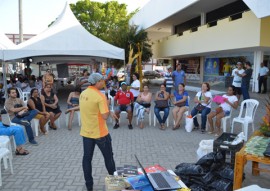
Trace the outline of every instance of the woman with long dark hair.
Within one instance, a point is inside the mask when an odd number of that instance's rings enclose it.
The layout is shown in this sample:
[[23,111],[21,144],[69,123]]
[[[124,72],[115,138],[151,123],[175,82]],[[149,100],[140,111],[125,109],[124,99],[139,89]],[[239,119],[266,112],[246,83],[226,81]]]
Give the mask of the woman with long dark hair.
[[49,119],[50,115],[48,112],[46,112],[45,106],[43,101],[41,100],[39,96],[39,92],[37,88],[33,88],[30,92],[30,98],[27,103],[29,109],[33,110],[37,110],[38,112],[38,114],[34,117],[37,119],[39,119],[39,124],[40,130],[43,134],[47,134],[47,132],[45,128],[45,126]]
[[50,120],[49,127],[54,130],[57,130],[57,126],[55,125],[55,121],[59,118],[62,112],[58,104],[58,99],[57,95],[53,93],[52,89],[52,85],[49,84],[45,85],[45,86],[41,95],[41,100],[43,101],[47,112],[49,112],[50,116]]

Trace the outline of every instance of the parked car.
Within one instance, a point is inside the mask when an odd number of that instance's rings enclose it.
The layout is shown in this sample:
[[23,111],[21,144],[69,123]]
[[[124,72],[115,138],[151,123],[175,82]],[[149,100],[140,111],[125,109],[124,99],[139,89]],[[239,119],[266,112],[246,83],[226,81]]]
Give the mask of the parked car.
[[161,76],[157,71],[143,70],[143,78],[147,79],[151,79],[160,78]]
[[162,77],[164,77],[166,72],[164,72],[166,71],[159,69],[154,70],[159,73],[161,76]]

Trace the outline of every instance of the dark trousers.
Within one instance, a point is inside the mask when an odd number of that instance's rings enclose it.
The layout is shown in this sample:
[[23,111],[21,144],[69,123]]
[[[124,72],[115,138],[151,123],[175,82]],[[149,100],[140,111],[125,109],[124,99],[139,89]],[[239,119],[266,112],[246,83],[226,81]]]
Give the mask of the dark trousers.
[[[212,110],[208,107],[205,107],[201,112],[201,119],[202,123],[201,125],[201,129],[204,130],[206,129],[207,116],[211,111]],[[193,110],[191,112],[191,116],[193,117],[199,113],[199,111],[197,109],[193,108]],[[199,127],[199,124],[197,120],[197,118],[196,116],[193,120],[194,124],[195,127]]]
[[[30,113],[29,115],[22,118],[15,117],[12,119],[12,123],[16,123],[22,125],[21,120],[27,120],[29,122],[36,116],[38,112],[36,111],[38,110],[30,110],[29,113]],[[25,129],[28,137],[29,142],[33,141],[34,139],[33,131],[31,125],[25,125]]]
[[241,87],[242,94],[243,96],[243,100],[250,99],[249,90],[249,83],[248,85],[246,84],[242,84]]
[[266,93],[267,91],[267,77],[263,76],[260,76],[259,81],[259,92],[261,92],[261,90],[262,84],[264,88],[262,89],[264,90],[263,93]]
[[113,154],[110,133],[106,136],[98,139],[95,139],[83,137],[83,146],[84,152],[82,164],[85,179],[86,183],[86,187],[89,189],[93,187],[92,167],[92,160],[94,152],[95,146],[96,145],[97,145],[102,153],[103,156],[105,161],[105,165],[108,172],[111,176],[116,170],[115,163],[113,158]]

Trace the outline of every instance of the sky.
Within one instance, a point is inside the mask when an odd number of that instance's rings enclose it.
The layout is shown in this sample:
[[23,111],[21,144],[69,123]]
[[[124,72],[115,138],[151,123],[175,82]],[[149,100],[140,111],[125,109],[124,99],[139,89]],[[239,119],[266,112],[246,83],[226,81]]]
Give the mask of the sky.
[[[75,3],[79,0],[22,0],[23,18],[23,34],[38,34],[46,29],[50,23],[56,19],[60,14],[64,8],[66,2],[71,3]],[[6,34],[8,33],[17,34],[19,33],[19,29],[18,2],[20,0],[0,0],[0,31]],[[118,0],[119,3],[123,3],[127,4],[127,8],[128,12],[131,12],[138,8],[142,8],[146,3],[151,0]],[[109,0],[94,0],[100,2],[106,2]]]

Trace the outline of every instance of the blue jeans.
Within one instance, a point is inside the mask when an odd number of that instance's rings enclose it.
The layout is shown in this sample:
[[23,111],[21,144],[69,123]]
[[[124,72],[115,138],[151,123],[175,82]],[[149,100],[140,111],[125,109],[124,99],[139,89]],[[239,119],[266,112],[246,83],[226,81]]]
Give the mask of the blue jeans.
[[25,144],[26,140],[25,139],[24,131],[22,127],[13,125],[9,127],[4,126],[0,121],[0,135],[10,136],[14,136],[15,141],[17,146],[19,146]]
[[[26,120],[30,122],[37,114],[39,112],[36,110],[30,110],[29,113],[30,113],[29,115],[22,118],[15,117],[12,119],[12,123],[14,123],[21,124],[21,120]],[[33,131],[31,125],[26,125],[25,127],[29,142],[33,141],[34,139]]]
[[[164,124],[166,122],[167,118],[169,115],[169,109],[170,111],[169,107],[164,108],[160,108],[154,107],[154,111],[155,115],[158,120],[160,124]],[[164,111],[164,114],[163,119],[161,118],[160,111]]]
[[170,95],[171,93],[171,89],[173,88],[169,87],[166,87],[166,93],[167,91]]
[[86,187],[89,189],[93,187],[92,167],[92,160],[94,153],[95,145],[97,145],[102,153],[105,161],[105,165],[108,172],[111,176],[116,170],[115,163],[114,161],[112,147],[111,141],[112,141],[110,134],[106,136],[98,139],[94,139],[85,137],[83,137],[83,146],[84,152],[82,164],[83,168],[84,176],[86,183]]
[[241,87],[242,94],[243,96],[243,100],[250,99],[249,92],[249,85],[242,84]]
[[[206,107],[200,112],[201,114],[201,119],[202,123],[201,125],[201,129],[204,130],[206,129],[207,115],[211,112],[211,108],[207,107]],[[193,117],[199,113],[199,111],[194,108],[193,109],[191,112],[191,116]],[[198,120],[197,122],[197,118],[196,116],[193,120],[194,124],[195,127],[199,127]]]

